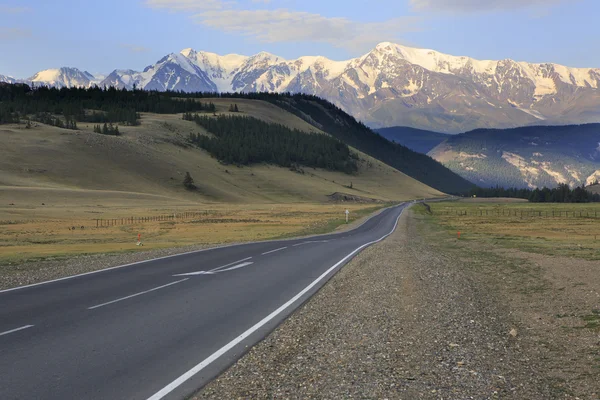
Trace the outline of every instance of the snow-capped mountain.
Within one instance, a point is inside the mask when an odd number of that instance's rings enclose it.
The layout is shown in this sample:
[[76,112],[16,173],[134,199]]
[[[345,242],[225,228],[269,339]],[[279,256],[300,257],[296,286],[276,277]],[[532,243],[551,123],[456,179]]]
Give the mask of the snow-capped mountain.
[[17,81],[13,78],[9,76],[1,75],[0,73],[0,83],[9,83],[11,84],[16,82]]
[[[600,122],[600,69],[570,68],[555,64],[534,64],[509,60],[485,61],[448,55],[432,50],[412,48],[385,42],[361,57],[345,61],[333,61],[326,58],[309,56],[290,61],[265,52],[253,56],[223,55],[187,49],[166,56],[141,72],[130,70],[115,70],[98,84],[102,86],[163,90],[204,91],[244,91],[301,92],[320,96],[331,101],[356,117],[375,127],[400,125],[443,132],[459,132],[477,128],[497,127],[501,128],[537,124],[556,124]],[[96,83],[92,75],[73,69],[64,69],[44,71],[36,75],[37,81],[59,86],[86,86]]]
[[76,68],[63,67],[58,69],[50,69],[39,72],[25,81],[28,83],[32,83],[38,85],[61,87],[88,87],[99,82],[93,75],[86,71],[81,71]]

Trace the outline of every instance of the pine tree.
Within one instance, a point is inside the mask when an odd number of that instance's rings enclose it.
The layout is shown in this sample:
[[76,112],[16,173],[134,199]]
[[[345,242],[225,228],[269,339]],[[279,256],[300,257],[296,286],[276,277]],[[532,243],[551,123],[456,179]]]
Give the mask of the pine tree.
[[184,187],[189,190],[195,190],[196,188],[195,184],[194,186],[194,181],[189,172],[186,172],[183,182]]
[[104,123],[104,127],[103,125],[102,131],[101,133],[106,135],[109,134],[108,129],[108,127],[106,123]]
[[234,112],[237,112],[235,113],[239,112],[238,106],[236,103],[234,106]]

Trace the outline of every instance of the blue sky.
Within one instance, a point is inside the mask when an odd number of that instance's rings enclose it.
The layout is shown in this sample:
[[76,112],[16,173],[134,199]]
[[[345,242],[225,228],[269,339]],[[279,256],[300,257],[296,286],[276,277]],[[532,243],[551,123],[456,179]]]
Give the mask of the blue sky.
[[0,73],[23,79],[42,69],[72,66],[94,73],[108,73],[116,68],[129,68],[139,70],[168,54],[189,47],[223,54],[234,53],[249,55],[265,51],[287,58],[295,58],[302,55],[322,55],[335,60],[348,59],[365,53],[380,41],[390,41],[411,46],[429,48],[455,55],[465,55],[480,59],[511,59],[534,62],[553,62],[576,67],[600,67],[600,31],[598,27],[600,12],[600,0],[590,0],[301,0],[104,0],[100,2],[79,0],[0,0]]

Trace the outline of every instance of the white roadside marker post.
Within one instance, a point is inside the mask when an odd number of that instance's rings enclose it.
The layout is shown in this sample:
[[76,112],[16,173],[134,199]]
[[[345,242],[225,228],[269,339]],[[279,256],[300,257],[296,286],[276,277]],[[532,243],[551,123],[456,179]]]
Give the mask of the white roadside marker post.
[[349,213],[349,210],[345,210],[346,222],[347,223],[348,223],[349,215],[350,211]]

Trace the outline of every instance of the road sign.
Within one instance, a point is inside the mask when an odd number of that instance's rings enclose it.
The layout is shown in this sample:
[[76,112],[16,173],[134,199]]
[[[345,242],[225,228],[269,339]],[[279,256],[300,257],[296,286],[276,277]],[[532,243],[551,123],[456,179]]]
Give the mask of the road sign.
[[346,219],[346,223],[348,223],[348,217],[350,213],[349,210],[345,210]]

